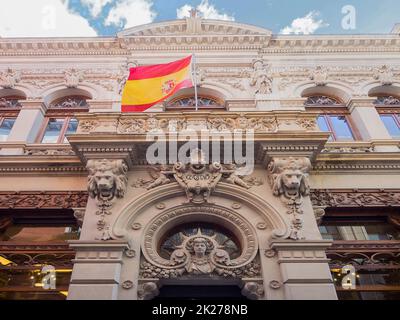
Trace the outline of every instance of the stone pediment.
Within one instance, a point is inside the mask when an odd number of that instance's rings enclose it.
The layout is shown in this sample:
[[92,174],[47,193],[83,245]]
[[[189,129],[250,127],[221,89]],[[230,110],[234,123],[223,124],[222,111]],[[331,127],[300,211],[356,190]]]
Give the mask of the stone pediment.
[[192,35],[203,36],[247,36],[270,37],[273,33],[269,30],[254,26],[239,23],[230,21],[214,20],[206,20],[198,18],[189,18],[185,19],[155,23],[133,27],[118,33],[118,37],[175,37]]

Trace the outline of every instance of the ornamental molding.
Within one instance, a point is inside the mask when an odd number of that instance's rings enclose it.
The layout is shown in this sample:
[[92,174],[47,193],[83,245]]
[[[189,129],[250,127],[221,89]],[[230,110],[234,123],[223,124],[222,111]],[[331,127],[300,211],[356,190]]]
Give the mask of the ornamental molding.
[[142,251],[146,262],[159,268],[172,270],[177,269],[179,265],[185,266],[186,260],[176,264],[171,264],[171,261],[161,257],[158,253],[158,245],[157,241],[162,235],[160,232],[165,229],[167,224],[171,224],[175,220],[195,214],[207,215],[210,218],[215,217],[214,219],[221,219],[225,220],[226,226],[232,226],[240,236],[242,245],[242,254],[237,258],[230,260],[228,265],[225,258],[218,262],[214,263],[222,269],[231,271],[245,266],[254,260],[256,256],[258,248],[257,236],[252,226],[238,214],[232,210],[209,204],[201,206],[187,205],[168,210],[160,214],[147,225],[144,234],[142,245]]
[[23,208],[59,209],[74,208],[85,208],[88,200],[88,193],[83,191],[69,192],[38,192],[34,191],[26,192],[2,192],[0,194],[0,208],[14,209]]
[[79,123],[77,134],[105,133],[114,134],[143,134],[165,132],[163,133],[180,132],[186,130],[192,130],[196,131],[207,130],[211,132],[218,132],[238,130],[254,130],[254,133],[275,133],[281,130],[285,131],[291,126],[293,130],[312,132],[319,132],[316,122],[317,112],[291,111],[282,111],[278,112],[261,112],[243,113],[221,112],[175,113],[137,114],[118,114],[112,113],[78,114]]
[[0,55],[7,56],[74,56],[78,55],[107,56],[129,56],[132,51],[189,51],[193,50],[206,51],[216,50],[229,52],[233,50],[257,50],[263,54],[330,53],[328,54],[356,52],[399,52],[400,40],[396,34],[369,35],[280,35],[272,35],[271,30],[230,21],[204,20],[197,17],[144,25],[125,30],[117,34],[115,38],[100,37],[96,38],[62,38],[52,39],[44,38],[39,42],[35,38],[21,39],[0,39]]
[[312,190],[310,194],[311,201],[314,207],[400,207],[400,190],[396,189],[390,190],[329,190],[322,189],[318,190]]
[[[361,159],[363,158],[357,159],[355,158],[353,163],[351,162],[347,163],[339,158],[337,159],[338,163],[327,163],[324,161],[319,161],[314,165],[313,170],[324,171],[331,171],[343,170],[347,171],[356,170],[388,170],[386,171],[400,170],[400,165],[396,163],[399,161],[394,159],[393,163],[382,164],[382,160],[375,163],[367,163],[363,164],[358,161],[368,161],[368,159]],[[355,155],[358,153],[354,153]]]
[[3,174],[12,173],[83,173],[87,172],[86,168],[83,166],[72,166],[64,167],[66,166],[54,167],[36,167],[24,166],[22,167],[0,167],[0,173],[5,173]]

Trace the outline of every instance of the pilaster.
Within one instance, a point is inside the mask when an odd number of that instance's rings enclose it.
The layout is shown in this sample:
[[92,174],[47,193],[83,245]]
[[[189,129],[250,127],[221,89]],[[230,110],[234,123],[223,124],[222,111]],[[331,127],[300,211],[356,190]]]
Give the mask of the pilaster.
[[285,295],[285,299],[290,300],[337,300],[337,295],[330,271],[325,251],[331,245],[331,241],[312,241],[304,240],[295,242],[286,240],[287,241],[272,241],[270,244],[272,250],[276,250],[284,287]]
[[352,119],[356,124],[362,139],[366,141],[370,141],[374,142],[374,150],[377,152],[398,152],[399,149],[383,123],[377,110],[374,104],[375,98],[366,98],[364,99],[353,99],[349,102],[348,107],[351,113]]
[[76,258],[73,260],[74,266],[69,289],[68,300],[118,300],[118,290],[121,283],[121,270],[124,251],[128,249],[128,243],[120,241],[110,241],[106,242],[100,241],[70,241],[70,247],[76,250]]
[[28,100],[26,101],[20,101],[22,107],[17,118],[8,138],[8,142],[15,144],[15,147],[8,147],[1,149],[0,154],[3,155],[20,155],[24,153],[24,148],[17,144],[27,144],[34,143],[43,123],[44,117],[47,109],[42,100]]

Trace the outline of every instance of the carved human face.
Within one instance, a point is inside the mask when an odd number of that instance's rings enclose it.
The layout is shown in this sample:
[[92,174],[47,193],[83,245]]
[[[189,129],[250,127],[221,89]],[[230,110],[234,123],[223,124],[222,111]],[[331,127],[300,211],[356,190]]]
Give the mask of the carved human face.
[[114,188],[115,180],[113,172],[110,170],[107,170],[103,171],[97,171],[95,174],[95,181],[97,185],[98,190],[102,197],[111,197]]
[[288,169],[283,172],[282,181],[285,187],[290,190],[297,190],[300,188],[302,177],[303,179],[303,174],[300,170]]
[[196,255],[202,256],[205,255],[207,248],[205,240],[201,239],[195,239],[193,245],[193,249]]

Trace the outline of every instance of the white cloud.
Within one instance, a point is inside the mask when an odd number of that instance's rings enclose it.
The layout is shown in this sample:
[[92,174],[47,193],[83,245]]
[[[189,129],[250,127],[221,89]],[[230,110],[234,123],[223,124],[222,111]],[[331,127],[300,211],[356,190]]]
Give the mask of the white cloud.
[[[225,13],[220,12],[214,5],[209,3],[208,0],[202,0],[202,2],[198,5],[196,9],[200,12],[204,19],[210,19],[223,20],[234,21],[235,19],[234,17],[229,15]],[[193,9],[192,5],[186,4],[185,5],[177,9],[177,17],[178,19],[182,19],[189,16],[190,15],[189,11]]]
[[126,28],[149,23],[153,22],[157,14],[152,10],[153,2],[150,0],[119,0],[115,5],[110,11],[105,23],[108,27],[109,25],[122,26]]
[[113,2],[113,0],[81,0],[82,5],[84,5],[89,8],[91,14],[94,18],[98,17],[105,5],[106,6],[108,4]]
[[330,25],[326,23],[321,19],[322,20],[317,20],[318,15],[319,17],[319,12],[314,11],[310,11],[306,16],[293,20],[291,25],[286,27],[280,31],[280,33],[285,34],[312,34],[317,30],[320,28],[329,26]]
[[96,31],[91,27],[86,19],[78,15],[68,11],[68,0],[11,0],[2,0],[0,6],[0,37],[52,37],[87,36],[97,36]]

